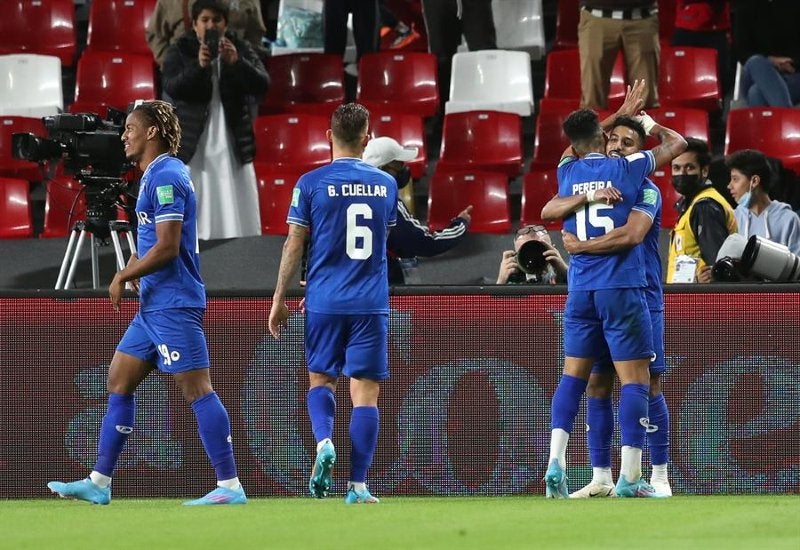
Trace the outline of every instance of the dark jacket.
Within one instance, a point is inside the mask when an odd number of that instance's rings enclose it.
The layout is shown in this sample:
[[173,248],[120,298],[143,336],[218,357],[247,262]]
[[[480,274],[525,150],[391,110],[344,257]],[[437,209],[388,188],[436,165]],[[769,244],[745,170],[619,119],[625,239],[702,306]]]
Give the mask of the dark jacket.
[[[182,135],[178,157],[186,163],[195,155],[198,142],[206,124],[212,92],[212,67],[201,68],[198,61],[199,43],[197,35],[193,32],[182,37],[166,51],[162,72],[163,89],[171,99],[181,125]],[[220,94],[227,126],[232,132],[235,142],[235,152],[240,163],[252,162],[255,154],[255,142],[250,111],[249,96],[256,96],[259,100],[267,90],[269,78],[263,64],[251,47],[231,33],[226,33],[226,37],[236,46],[239,60],[231,66],[221,61],[220,82]]]

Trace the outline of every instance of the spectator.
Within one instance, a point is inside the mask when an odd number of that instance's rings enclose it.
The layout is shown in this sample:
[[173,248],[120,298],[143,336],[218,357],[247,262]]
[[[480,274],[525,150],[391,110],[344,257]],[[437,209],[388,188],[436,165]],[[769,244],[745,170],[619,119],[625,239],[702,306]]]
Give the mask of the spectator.
[[771,174],[765,155],[758,150],[742,150],[734,153],[726,159],[726,164],[731,173],[728,188],[738,205],[734,212],[739,234],[746,238],[756,235],[786,246],[796,255],[800,255],[800,220],[787,203],[771,200],[769,194]]
[[743,66],[740,84],[742,97],[750,107],[768,106],[777,107],[791,107],[800,101],[800,36],[798,32],[800,25],[800,3],[795,0],[772,0],[768,2],[739,1],[735,5],[733,38],[736,58]]
[[703,141],[695,138],[687,138],[688,147],[685,152],[672,161],[672,182],[677,192],[683,196],[678,205],[680,216],[671,235],[667,272],[667,283],[686,282],[697,282],[706,283],[712,280],[711,267],[715,261],[720,247],[728,236],[738,230],[733,210],[723,196],[713,188],[708,176],[711,158],[707,144]]
[[[196,0],[158,0],[146,30],[146,37],[154,57],[160,66],[163,66],[168,46],[175,44],[184,34],[191,34],[193,27],[193,21],[190,15]],[[261,3],[257,0],[220,0],[228,7],[229,13],[228,29],[236,34],[239,38],[247,41],[254,50],[261,54],[265,53],[262,49],[262,41],[265,31],[261,10]]]
[[718,53],[718,74],[724,90],[729,90],[731,83],[731,76],[729,34],[731,28],[730,9],[730,0],[676,0],[675,27],[671,42],[671,46],[679,46],[709,48],[715,49]]
[[[559,252],[553,245],[548,231],[542,225],[528,225],[519,229],[514,238],[514,250],[507,250],[503,252],[496,284],[565,284],[568,267]],[[545,249],[543,253],[544,267],[538,272],[528,273],[522,269],[519,260],[519,253],[524,244],[532,241],[537,241],[545,245]]]
[[[393,285],[405,284],[405,278],[402,266],[402,259],[418,256],[428,257],[444,253],[462,242],[471,220],[472,205],[467,206],[457,217],[453,219],[448,227],[440,231],[432,232],[411,214],[403,202],[398,198],[397,211],[397,224],[389,233],[387,241],[388,273],[389,283]],[[404,164],[417,156],[417,148],[403,148],[395,139],[388,137],[379,137],[370,140],[364,151],[363,159],[366,163],[379,168],[393,176],[397,182],[398,190],[403,189],[410,180],[410,169]]]
[[648,84],[645,108],[657,107],[659,103],[657,90],[660,50],[658,34],[659,30],[656,1],[652,0],[582,0],[578,31],[581,71],[581,107],[606,110],[611,75],[618,51],[622,48],[627,68],[627,76],[630,81],[643,80]]
[[422,0],[423,11],[427,32],[430,52],[437,57],[438,65],[439,90],[443,105],[449,98],[450,79],[452,58],[462,41],[462,33],[470,51],[496,49],[496,34],[491,4],[491,0]]
[[378,0],[326,0],[323,4],[323,19],[324,49],[325,53],[331,53],[343,56],[346,48],[347,38],[347,22],[349,14],[353,14],[353,29],[357,60],[365,53],[378,52],[379,34],[379,17]]
[[[192,8],[193,30],[168,49],[163,66],[163,87],[172,99],[183,130],[178,157],[189,165],[198,199],[198,234],[200,239],[228,238],[261,234],[254,164],[255,141],[248,101],[250,95],[262,95],[268,87],[268,76],[261,61],[247,42],[226,31],[228,10],[219,0],[197,0]],[[206,36],[213,29],[219,33],[218,55],[214,43],[207,43]]]

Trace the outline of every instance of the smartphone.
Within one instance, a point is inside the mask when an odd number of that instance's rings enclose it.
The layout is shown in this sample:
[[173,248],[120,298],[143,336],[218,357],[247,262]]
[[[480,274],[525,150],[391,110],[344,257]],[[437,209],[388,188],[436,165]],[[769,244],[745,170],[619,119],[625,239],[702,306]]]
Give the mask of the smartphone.
[[212,59],[217,57],[219,52],[219,45],[220,35],[218,30],[213,28],[205,30],[204,39],[204,43],[209,47],[210,53]]

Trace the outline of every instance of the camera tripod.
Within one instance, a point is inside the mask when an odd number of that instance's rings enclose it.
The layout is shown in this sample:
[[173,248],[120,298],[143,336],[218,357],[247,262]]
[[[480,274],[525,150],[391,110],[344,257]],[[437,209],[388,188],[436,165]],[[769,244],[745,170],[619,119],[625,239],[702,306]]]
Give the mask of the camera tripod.
[[[55,288],[56,290],[67,289],[73,285],[75,272],[83,244],[88,233],[90,240],[90,248],[92,272],[92,289],[99,289],[99,275],[98,246],[109,244],[105,237],[96,235],[98,232],[96,226],[84,221],[79,221],[73,227],[62,262]],[[119,234],[125,232],[130,253],[135,255],[136,249],[132,234],[133,226],[130,222],[122,221],[108,221],[109,234],[115,250],[117,269],[122,270],[126,264],[121,245]]]

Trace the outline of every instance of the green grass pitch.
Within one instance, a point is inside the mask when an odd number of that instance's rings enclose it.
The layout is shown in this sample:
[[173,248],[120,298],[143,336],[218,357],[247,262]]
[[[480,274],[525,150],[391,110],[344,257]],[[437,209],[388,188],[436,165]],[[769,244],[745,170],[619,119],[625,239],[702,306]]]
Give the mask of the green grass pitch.
[[796,495],[778,496],[678,496],[668,499],[547,500],[540,496],[488,497],[387,497],[378,505],[344,505],[340,498],[317,500],[309,498],[254,498],[245,506],[183,507],[178,500],[155,499],[141,500],[116,497],[108,507],[57,499],[0,501],[0,549],[84,549],[105,550],[297,548],[320,549],[357,548],[391,549],[434,548],[513,548],[716,549],[800,549],[800,498]]

